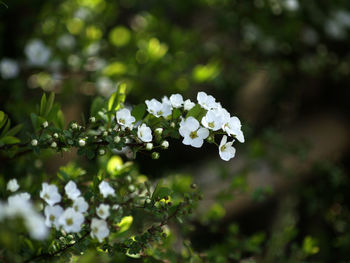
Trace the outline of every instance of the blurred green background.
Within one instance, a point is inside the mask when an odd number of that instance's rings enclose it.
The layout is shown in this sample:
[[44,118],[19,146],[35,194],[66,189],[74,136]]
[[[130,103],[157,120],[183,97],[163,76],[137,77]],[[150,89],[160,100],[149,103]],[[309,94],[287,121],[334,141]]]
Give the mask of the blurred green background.
[[[66,122],[81,119],[81,112],[88,116],[90,104],[96,96],[107,97],[120,85],[126,85],[130,105],[138,104],[147,99],[178,93],[194,101],[198,91],[204,91],[214,96],[233,114],[241,119],[246,139],[245,144],[237,144],[237,157],[226,164],[220,161],[213,145],[204,146],[201,150],[186,147],[177,141],[171,141],[169,150],[162,153],[156,169],[148,157],[139,156],[137,160],[140,171],[154,178],[181,173],[190,173],[203,192],[204,198],[191,221],[191,226],[180,233],[193,250],[209,262],[350,262],[349,248],[350,244],[349,146],[350,50],[350,2],[346,0],[260,0],[250,1],[220,0],[142,1],[72,0],[60,1],[26,0],[3,0],[0,4],[0,59],[14,59],[19,66],[18,76],[10,77],[3,74],[0,80],[0,106],[15,123],[24,123],[30,126],[29,115],[39,101],[43,91],[53,91],[63,107]],[[40,40],[51,55],[42,65],[29,64],[25,49],[33,39]],[[44,162],[45,171],[53,173],[57,172],[58,167],[76,159],[75,153],[62,157],[49,157]],[[27,172],[30,168],[17,168],[1,159],[1,172],[6,179]],[[94,165],[81,161],[87,167]]]

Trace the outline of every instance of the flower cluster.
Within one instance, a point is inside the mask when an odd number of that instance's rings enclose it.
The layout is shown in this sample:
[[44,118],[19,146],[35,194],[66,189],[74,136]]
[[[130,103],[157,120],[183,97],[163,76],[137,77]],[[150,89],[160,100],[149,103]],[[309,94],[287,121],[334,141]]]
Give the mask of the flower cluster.
[[[216,134],[225,134],[222,138],[219,147],[219,154],[222,159],[227,161],[235,156],[235,149],[232,145],[235,139],[243,143],[244,137],[241,127],[241,123],[238,118],[229,114],[214,97],[203,92],[197,93],[197,104],[188,99],[184,101],[182,95],[178,94],[174,94],[169,97],[163,97],[162,102],[155,99],[145,101],[148,113],[156,118],[163,118],[172,122],[175,127],[177,119],[172,118],[175,109],[180,112],[178,133],[183,137],[183,144],[192,146],[198,148],[202,146],[205,139]],[[129,109],[124,108],[116,111],[116,121],[123,129],[128,128],[133,130],[135,123],[135,119],[132,115]],[[148,144],[148,149],[152,149],[151,143],[153,138],[152,129],[145,123],[140,123],[136,126],[138,139]],[[202,116],[192,116],[191,111],[196,105]],[[227,136],[233,137],[231,141],[227,143]],[[164,145],[168,145],[167,141]]]
[[[102,203],[95,209],[95,216],[91,216],[88,210],[89,204],[82,195],[75,182],[69,181],[64,187],[66,197],[70,200],[71,206],[64,209],[61,205],[63,198],[59,192],[57,186],[53,184],[43,183],[40,193],[40,197],[46,204],[43,210],[44,216],[36,210],[31,200],[30,194],[25,192],[14,194],[8,197],[7,203],[0,203],[0,221],[6,218],[11,219],[17,217],[22,218],[32,238],[40,240],[47,238],[49,233],[49,228],[54,228],[58,230],[62,230],[68,233],[77,233],[81,231],[84,224],[90,224],[91,233],[91,237],[98,239],[100,243],[108,236],[110,232],[106,221],[110,215],[110,205]],[[115,196],[115,191],[108,182],[102,181],[99,185],[100,194],[105,198],[109,196]],[[16,179],[11,179],[6,186],[9,191],[14,192],[18,190],[19,186]],[[115,204],[111,209],[118,209],[119,205]]]

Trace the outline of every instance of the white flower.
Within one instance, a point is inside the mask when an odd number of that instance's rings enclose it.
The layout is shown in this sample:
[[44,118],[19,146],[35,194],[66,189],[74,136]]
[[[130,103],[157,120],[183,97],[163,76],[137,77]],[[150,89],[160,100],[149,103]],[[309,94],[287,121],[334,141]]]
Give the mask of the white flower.
[[163,149],[167,149],[169,146],[169,142],[165,140],[161,143],[161,145]]
[[241,129],[241,124],[240,120],[236,117],[235,116],[233,117],[226,117],[223,124],[222,128],[229,136],[234,135],[236,139],[242,143],[244,143],[245,142],[244,135]]
[[77,199],[80,195],[81,193],[79,189],[77,187],[75,183],[71,180],[66,184],[65,188],[65,192],[69,199],[73,200]]
[[107,226],[107,224],[105,220],[101,220],[96,218],[93,218],[91,222],[91,236],[92,238],[96,238],[100,241],[98,242],[102,242],[104,238],[106,238],[109,234],[110,231],[109,230]]
[[120,205],[116,204],[112,206],[113,211],[114,210],[118,210],[120,207]]
[[80,147],[84,147],[86,145],[86,141],[84,139],[80,139],[78,142],[78,143]]
[[40,197],[46,201],[50,206],[54,206],[53,205],[60,202],[61,200],[61,196],[58,192],[58,189],[56,185],[50,185],[46,183],[42,183],[42,189],[40,192]]
[[110,206],[105,204],[100,204],[98,208],[96,208],[96,212],[98,216],[102,219],[106,219],[110,214]]
[[137,134],[139,139],[144,142],[151,142],[152,140],[152,132],[150,128],[145,124],[142,124],[142,125],[138,127],[138,129]]
[[147,106],[147,111],[151,114],[158,118],[162,116],[163,117],[165,118],[171,115],[172,111],[171,104],[166,101],[165,101],[162,103],[155,99],[151,99],[153,100],[146,100],[145,102]]
[[35,39],[34,39],[27,44],[25,48],[25,53],[28,59],[29,64],[36,66],[44,66],[48,61],[51,55],[51,51],[47,48],[41,40]]
[[227,142],[227,137],[228,136],[224,135],[221,141],[219,148],[219,154],[221,158],[222,159],[226,161],[227,161],[234,157],[236,151],[234,147],[232,147],[234,140],[230,142]]
[[88,204],[83,197],[78,197],[78,198],[74,200],[73,205],[73,207],[76,212],[85,213],[88,209],[89,205]]
[[116,117],[118,124],[119,124],[125,127],[132,128],[135,121],[135,119],[131,114],[130,110],[129,110],[125,108],[118,110],[116,113]]
[[19,69],[18,63],[14,60],[5,58],[1,60],[0,65],[0,69],[1,77],[4,79],[9,79],[14,78],[18,75]]
[[212,109],[214,110],[209,110],[206,114],[202,119],[201,122],[203,126],[214,131],[220,130],[223,124],[223,119],[222,112],[218,109]]
[[194,107],[195,106],[195,102],[194,104],[190,99],[188,99],[184,101],[184,108],[187,112],[188,111]]
[[57,230],[59,227],[59,221],[58,221],[63,212],[64,211],[62,207],[58,205],[54,205],[56,206],[46,206],[44,210],[44,213],[46,218],[45,223],[47,227],[52,227],[54,226]]
[[99,189],[101,194],[102,194],[104,198],[108,197],[109,195],[114,196],[115,196],[115,190],[111,187],[109,183],[105,181],[102,181],[99,185]]
[[184,103],[182,95],[178,94],[174,94],[170,96],[170,102],[173,108],[178,108],[182,107],[183,103]]
[[30,236],[34,239],[38,240],[42,240],[46,238],[47,237],[49,232],[47,226],[45,225],[45,221],[44,217],[33,210],[32,212],[28,214],[24,217],[25,221],[24,222],[29,232]]
[[19,188],[19,187],[18,183],[16,179],[11,179],[7,184],[7,190],[12,191],[10,192],[14,192],[18,190]]
[[57,45],[60,49],[64,50],[68,50],[72,49],[75,45],[75,39],[72,35],[68,34],[63,34],[65,35],[60,36],[57,41]]
[[57,147],[57,143],[56,142],[52,142],[51,145],[52,148],[56,148]]
[[77,212],[72,208],[67,208],[62,214],[59,219],[59,223],[67,233],[75,233],[80,232],[81,228],[81,224],[82,225],[84,221],[84,217],[82,213],[78,212]]
[[38,144],[38,140],[34,139],[31,141],[31,145],[33,146],[37,146]]
[[199,123],[196,119],[192,117],[189,117],[185,120],[181,121],[180,125],[179,132],[182,137],[184,137],[183,142],[183,144],[188,145],[190,145],[194,147],[199,148],[203,145],[203,140],[207,138],[209,135],[209,131],[205,128],[201,128]]
[[16,215],[24,215],[28,213],[33,209],[30,200],[30,195],[27,193],[20,193],[8,197],[8,204],[5,208],[5,213],[8,217],[12,217]]
[[198,92],[197,96],[197,100],[200,105],[205,109],[209,110],[211,109],[218,108],[220,104],[216,102],[214,97],[210,95],[208,95],[204,92]]

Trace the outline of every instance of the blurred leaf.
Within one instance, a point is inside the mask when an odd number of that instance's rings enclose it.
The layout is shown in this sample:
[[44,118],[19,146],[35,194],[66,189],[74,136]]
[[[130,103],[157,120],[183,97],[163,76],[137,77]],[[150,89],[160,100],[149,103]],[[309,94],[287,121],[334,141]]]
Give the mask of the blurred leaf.
[[135,117],[136,122],[140,121],[144,116],[146,112],[146,105],[144,103],[140,103],[142,104],[139,104],[132,109],[131,114],[131,115]]
[[122,26],[118,26],[114,28],[113,28],[109,35],[109,39],[112,44],[119,47],[123,46],[129,43],[131,36],[131,35],[130,31],[126,28]]
[[91,116],[96,116],[98,112],[99,111],[104,107],[105,103],[104,99],[100,97],[96,97],[93,101],[91,106],[90,113]]
[[201,120],[204,115],[205,117],[205,115],[207,111],[204,109],[198,104],[196,104],[191,110],[190,109],[186,115],[186,119],[187,118],[191,116],[195,118],[200,121]]
[[6,136],[0,139],[0,146],[11,144],[19,143],[21,141],[17,138],[12,136]]
[[9,130],[6,134],[8,136],[14,136],[22,129],[23,125],[21,124],[18,125]]
[[126,65],[124,63],[120,62],[114,62],[110,64],[103,69],[103,74],[107,76],[121,75],[125,73],[126,73],[127,69]]
[[40,114],[40,116],[44,116],[46,107],[46,95],[44,92],[41,99],[40,108],[39,116]]
[[128,230],[131,226],[133,222],[133,217],[131,216],[126,216],[121,219],[121,221],[116,225],[121,229],[118,232],[118,234],[122,233]]

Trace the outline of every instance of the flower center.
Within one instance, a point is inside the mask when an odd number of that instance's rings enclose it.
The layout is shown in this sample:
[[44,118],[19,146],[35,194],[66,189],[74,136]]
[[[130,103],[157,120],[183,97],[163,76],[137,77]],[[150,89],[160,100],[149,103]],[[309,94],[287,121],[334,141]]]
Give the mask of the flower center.
[[104,215],[104,211],[101,209],[100,208],[98,212],[102,217]]
[[209,122],[208,125],[210,128],[214,128],[215,124],[214,126],[214,122]]
[[98,230],[98,228],[96,227],[93,228],[93,233],[97,234]]
[[67,218],[66,220],[66,224],[69,226],[73,225],[73,219],[71,218]]
[[54,215],[50,215],[49,219],[52,223],[55,219],[55,216]]
[[125,120],[124,119],[120,119],[119,122],[123,124],[125,124]]
[[226,145],[224,145],[219,149],[223,152],[226,150]]
[[44,198],[45,199],[50,199],[50,197],[48,193],[45,193]]
[[162,111],[158,111],[157,114],[158,115],[162,115],[164,113]]
[[194,139],[198,137],[197,131],[192,131],[190,134],[191,139]]
[[76,205],[75,204],[74,209],[77,213],[79,209],[77,208],[80,208]]

